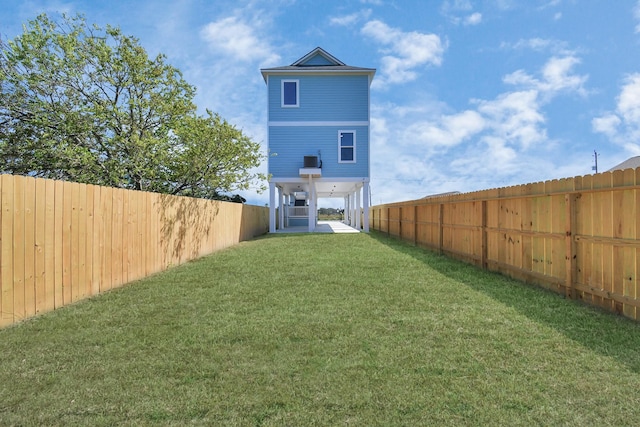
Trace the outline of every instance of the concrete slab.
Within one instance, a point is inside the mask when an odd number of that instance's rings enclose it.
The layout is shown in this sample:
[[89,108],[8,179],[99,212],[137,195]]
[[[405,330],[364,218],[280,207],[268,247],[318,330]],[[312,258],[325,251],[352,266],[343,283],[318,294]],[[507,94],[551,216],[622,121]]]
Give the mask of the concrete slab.
[[339,221],[319,221],[314,232],[327,233],[359,233],[359,230],[352,227]]
[[[359,233],[359,230],[352,227],[339,221],[318,221],[318,224],[313,232],[317,233]],[[304,226],[300,227],[289,227],[276,231],[276,234],[281,233],[308,233],[308,227]]]

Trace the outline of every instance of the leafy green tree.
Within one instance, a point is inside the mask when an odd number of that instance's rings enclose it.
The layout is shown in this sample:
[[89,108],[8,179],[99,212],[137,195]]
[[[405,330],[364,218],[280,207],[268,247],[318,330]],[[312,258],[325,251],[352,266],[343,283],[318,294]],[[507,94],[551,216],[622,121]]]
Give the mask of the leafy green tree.
[[123,34],[119,28],[88,26],[83,16],[69,17],[64,15],[60,24],[43,14],[24,27],[23,34],[8,42],[0,40],[0,172],[21,174],[142,190],[207,197],[219,197],[221,193],[243,189],[265,178],[262,174],[252,172],[263,160],[259,145],[217,115],[207,111],[206,116],[198,116],[193,101],[196,89],[185,81],[180,71],[167,63],[163,54],[151,59],[136,39]]
[[175,149],[175,162],[171,168],[170,187],[166,192],[189,195],[195,197],[214,198],[218,199],[217,193],[222,189],[226,191],[247,190],[259,174],[252,173],[251,169],[260,164],[263,156],[260,152],[260,145],[252,140],[217,114],[207,110],[207,116],[188,116],[175,129],[174,141],[172,145]]

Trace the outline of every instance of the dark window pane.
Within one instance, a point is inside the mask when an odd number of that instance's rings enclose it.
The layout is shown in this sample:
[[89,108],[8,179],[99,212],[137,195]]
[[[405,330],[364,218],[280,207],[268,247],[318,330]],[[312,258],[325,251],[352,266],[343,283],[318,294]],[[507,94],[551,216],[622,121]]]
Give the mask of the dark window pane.
[[343,133],[341,134],[341,138],[340,145],[343,147],[353,147],[353,133]]
[[344,161],[353,161],[354,159],[354,155],[353,157],[354,152],[353,148],[341,148],[341,160]]
[[296,82],[283,82],[283,95],[284,105],[297,105],[297,86]]

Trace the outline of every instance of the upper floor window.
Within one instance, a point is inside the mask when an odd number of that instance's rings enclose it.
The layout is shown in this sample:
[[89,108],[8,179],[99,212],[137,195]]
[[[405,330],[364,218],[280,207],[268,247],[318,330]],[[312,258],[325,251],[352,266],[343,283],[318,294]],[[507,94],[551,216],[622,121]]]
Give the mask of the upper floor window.
[[299,80],[282,80],[281,85],[281,107],[299,107]]
[[356,139],[355,131],[339,131],[339,163],[355,163],[356,161],[355,151]]

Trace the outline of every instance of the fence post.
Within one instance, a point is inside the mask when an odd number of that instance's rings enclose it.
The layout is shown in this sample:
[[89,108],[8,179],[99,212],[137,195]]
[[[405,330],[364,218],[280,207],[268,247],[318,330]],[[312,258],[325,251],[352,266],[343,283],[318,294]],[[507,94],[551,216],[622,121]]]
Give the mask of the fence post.
[[439,253],[442,254],[443,252],[443,232],[444,210],[444,204],[440,203],[442,204],[439,204],[439,211],[438,228],[439,232],[438,241],[438,245]]
[[414,206],[414,246],[418,246],[418,208],[417,204],[415,205]]
[[487,223],[487,201],[483,199],[482,203],[481,222],[481,266],[484,270],[488,268],[488,263],[487,259],[488,251]]
[[573,194],[565,194],[565,266],[566,272],[565,293],[565,297],[575,299],[576,297],[575,287],[576,273],[576,253],[574,232],[575,228],[575,221],[576,211],[575,206],[576,196]]

